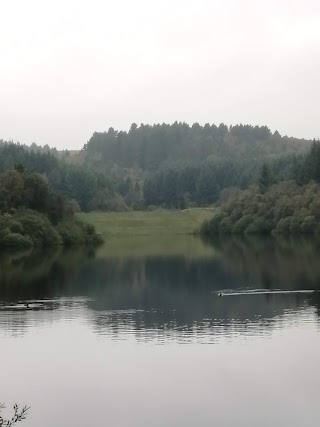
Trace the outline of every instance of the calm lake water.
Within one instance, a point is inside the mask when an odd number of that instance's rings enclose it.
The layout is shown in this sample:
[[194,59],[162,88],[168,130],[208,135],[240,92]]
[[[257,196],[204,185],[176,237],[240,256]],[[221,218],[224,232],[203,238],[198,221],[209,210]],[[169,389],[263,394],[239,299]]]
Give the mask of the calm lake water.
[[0,400],[12,405],[15,401],[31,406],[28,418],[22,425],[28,427],[87,426],[146,427],[244,426],[264,427],[317,425],[320,414],[319,398],[320,370],[320,330],[319,326],[320,288],[320,242],[309,240],[230,239],[206,243],[194,237],[183,236],[170,239],[163,237],[152,241],[146,237],[111,240],[94,254],[84,252],[54,253],[0,257]]

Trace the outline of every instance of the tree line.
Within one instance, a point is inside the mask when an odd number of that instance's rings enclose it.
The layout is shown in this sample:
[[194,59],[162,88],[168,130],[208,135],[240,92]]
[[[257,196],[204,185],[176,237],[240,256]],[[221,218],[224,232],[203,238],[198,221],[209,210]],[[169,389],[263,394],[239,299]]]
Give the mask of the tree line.
[[[179,162],[164,165],[154,172],[149,174],[144,181],[144,187],[143,191],[145,204],[148,206],[152,205],[157,206],[180,208],[199,206],[207,206],[218,201],[221,191],[227,188],[234,187],[244,189],[257,182],[260,178],[261,169],[265,163],[263,160],[244,160],[240,161],[224,160],[207,160],[199,164]],[[268,177],[275,182],[293,178],[296,164],[302,160],[295,155],[287,156],[274,159],[268,162]]]
[[[273,134],[267,126],[236,125],[228,127],[223,124],[217,125],[189,125],[177,122],[171,125],[165,124],[132,126],[128,132],[119,132],[111,128],[106,132],[95,133],[81,151],[72,153],[33,145],[31,147],[0,141],[0,173],[20,163],[29,171],[44,175],[54,190],[60,193],[73,205],[75,210],[90,211],[94,210],[109,211],[139,210],[155,207],[178,208],[182,209],[191,206],[207,206],[217,202],[222,191],[231,187],[245,189],[261,180],[261,171],[265,166],[266,179],[274,183],[292,179],[303,180],[307,169],[301,170],[312,141],[281,136],[276,130]],[[309,155],[309,170],[313,168],[312,159]]]
[[112,128],[105,132],[95,132],[81,152],[82,161],[96,170],[107,174],[115,184],[115,190],[122,198],[125,207],[138,209],[156,206],[179,208],[208,205],[217,201],[222,190],[231,186],[236,186],[244,189],[258,180],[261,167],[266,160],[275,181],[293,178],[295,162],[299,163],[311,145],[311,141],[281,136],[276,130],[273,134],[267,126],[238,125],[228,127],[223,124],[201,126],[197,123],[191,126],[185,123],[176,123],[172,124],[140,125],[132,124],[128,132],[119,132]]
[[208,236],[218,233],[246,234],[261,233],[293,234],[308,233],[320,233],[320,141],[314,141],[309,151],[305,156],[298,159],[293,157],[291,163],[291,173],[288,179],[276,181],[267,164],[263,164],[257,183],[244,190],[238,188],[228,189],[221,193],[219,203],[219,212],[211,220],[204,223],[201,230],[202,234]]
[[267,126],[234,125],[229,127],[222,123],[218,126],[207,124],[203,126],[196,123],[191,126],[185,123],[178,123],[171,124],[141,125],[132,124],[128,132],[120,131],[111,128],[106,132],[95,132],[83,149],[86,155],[87,160],[101,169],[112,166],[116,164],[126,168],[137,168],[143,170],[152,171],[167,161],[190,161],[201,162],[207,159],[252,159],[277,156],[294,152],[301,153],[310,145],[310,141],[282,136],[276,130],[273,134]]
[[35,151],[28,149],[24,146],[19,144],[7,143],[0,144],[0,173],[13,168],[17,164],[21,164],[27,171],[41,174],[47,178],[52,188],[61,194],[67,199],[73,203],[75,208],[85,211],[94,210],[114,210],[121,209],[125,204],[117,191],[115,183],[104,173],[98,172],[92,167],[85,164],[71,164],[66,161],[63,155],[57,156],[54,151],[45,152]]

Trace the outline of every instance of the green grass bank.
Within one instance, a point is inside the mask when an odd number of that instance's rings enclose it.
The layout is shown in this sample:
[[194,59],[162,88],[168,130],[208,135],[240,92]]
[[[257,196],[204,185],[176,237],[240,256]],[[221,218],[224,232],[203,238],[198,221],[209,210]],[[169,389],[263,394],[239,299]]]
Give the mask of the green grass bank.
[[95,226],[96,231],[102,234],[105,244],[98,248],[96,257],[106,258],[160,256],[172,256],[197,257],[212,256],[212,248],[202,242],[197,236],[193,236],[194,232],[198,232],[203,221],[211,219],[213,214],[213,209],[199,208],[190,208],[182,211],[158,209],[154,211],[112,212],[95,212],[78,214],[78,217],[83,221]]
[[97,232],[102,234],[105,239],[116,236],[120,237],[141,236],[155,236],[192,234],[198,232],[203,222],[212,218],[215,209],[207,208],[190,208],[183,210],[169,210],[159,209],[152,211],[113,212],[100,212],[80,213],[76,215],[83,221],[95,226]]

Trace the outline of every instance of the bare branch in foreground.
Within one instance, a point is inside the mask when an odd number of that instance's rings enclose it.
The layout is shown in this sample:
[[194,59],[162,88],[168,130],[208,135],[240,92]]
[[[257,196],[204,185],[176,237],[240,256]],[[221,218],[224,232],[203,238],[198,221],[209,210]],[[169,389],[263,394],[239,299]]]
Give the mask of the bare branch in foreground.
[[0,427],[10,427],[18,422],[22,421],[26,418],[28,411],[30,408],[26,406],[23,406],[20,410],[20,406],[16,403],[13,408],[14,409],[14,413],[12,417],[8,419],[3,418],[1,415],[1,410],[5,409],[5,405],[1,403],[0,404]]

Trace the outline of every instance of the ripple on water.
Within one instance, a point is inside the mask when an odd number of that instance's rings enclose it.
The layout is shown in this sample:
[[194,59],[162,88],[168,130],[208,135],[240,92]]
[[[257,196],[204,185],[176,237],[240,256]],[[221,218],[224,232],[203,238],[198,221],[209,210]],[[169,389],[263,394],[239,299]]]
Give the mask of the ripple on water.
[[[252,338],[263,337],[270,337],[274,331],[318,322],[318,318],[315,307],[308,305],[306,301],[300,299],[298,305],[290,306],[289,299],[299,292],[264,292],[260,290],[250,291],[245,291],[229,293],[228,296],[240,297],[243,303],[242,296],[251,295],[255,296],[257,300],[248,299],[247,302],[259,308],[248,317],[249,306],[245,304],[240,310],[241,304],[236,304],[237,311],[234,311],[235,304],[231,304],[232,298],[213,299],[219,303],[212,306],[212,311],[204,316],[197,317],[193,312],[189,318],[187,313],[174,309],[170,310],[158,309],[145,310],[141,309],[107,309],[99,311],[91,308],[92,299],[85,298],[65,298],[46,300],[33,300],[11,304],[0,303],[0,332],[18,335],[32,329],[36,329],[61,320],[77,324],[82,324],[89,328],[100,338],[105,337],[114,341],[121,341],[133,338],[138,342],[147,342],[157,344],[163,344],[167,342],[177,342],[182,344],[197,343],[216,343],[224,339],[231,340],[236,337]],[[272,300],[268,300],[269,308],[264,315],[260,313],[259,303],[262,296],[270,296]],[[286,298],[280,308],[277,304],[279,296],[283,294]]]

